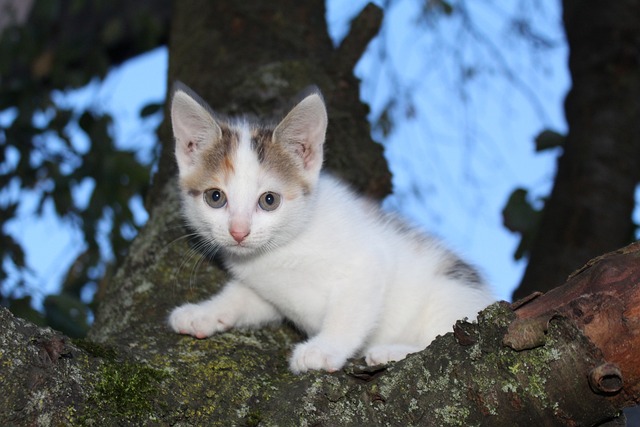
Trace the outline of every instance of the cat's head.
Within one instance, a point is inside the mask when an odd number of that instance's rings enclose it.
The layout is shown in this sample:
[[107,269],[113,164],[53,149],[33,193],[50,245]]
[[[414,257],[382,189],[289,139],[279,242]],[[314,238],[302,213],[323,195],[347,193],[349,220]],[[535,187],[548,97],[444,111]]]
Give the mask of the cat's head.
[[171,105],[171,117],[184,213],[191,226],[206,239],[229,253],[247,255],[287,243],[304,228],[323,160],[323,147],[327,123],[327,113],[321,94],[317,89],[311,90],[286,116],[279,124],[271,127],[238,119],[220,119],[205,102],[184,85],[175,84]]

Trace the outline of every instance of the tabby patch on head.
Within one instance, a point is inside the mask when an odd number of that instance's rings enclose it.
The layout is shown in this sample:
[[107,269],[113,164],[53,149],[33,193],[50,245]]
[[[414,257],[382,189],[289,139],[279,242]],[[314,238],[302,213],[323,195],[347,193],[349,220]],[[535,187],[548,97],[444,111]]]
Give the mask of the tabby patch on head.
[[220,119],[206,103],[183,84],[175,84],[171,107],[171,118],[175,142],[175,153],[179,171],[179,180],[183,195],[189,195],[188,219],[200,227],[207,222],[211,240],[224,246],[235,247],[239,246],[256,248],[261,245],[274,243],[269,235],[276,232],[280,223],[296,212],[302,202],[296,204],[294,200],[311,194],[318,180],[323,158],[323,147],[327,123],[327,114],[323,99],[318,91],[313,91],[295,106],[277,126],[271,127],[241,119]]
[[[309,191],[317,181],[323,158],[323,147],[327,123],[326,107],[318,90],[313,90],[289,112],[287,116],[273,129],[257,123],[250,123],[240,120],[219,120],[206,103],[183,83],[175,83],[171,107],[171,120],[176,143],[175,152],[179,168],[181,181],[184,187],[194,190],[198,186],[193,184],[204,181],[202,174],[228,175],[236,172],[234,165],[234,157],[244,133],[248,132],[251,147],[254,151],[260,164],[268,171],[279,174],[284,180],[296,180]],[[200,172],[199,176],[189,177],[195,172]]]

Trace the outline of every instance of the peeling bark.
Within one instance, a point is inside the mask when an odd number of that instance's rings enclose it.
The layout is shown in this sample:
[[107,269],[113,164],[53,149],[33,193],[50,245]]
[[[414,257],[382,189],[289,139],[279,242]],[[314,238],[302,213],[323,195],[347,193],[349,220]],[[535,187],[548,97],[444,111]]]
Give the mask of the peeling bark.
[[[570,320],[599,350],[604,361],[593,369],[589,375],[591,388],[597,393],[609,396],[616,405],[625,406],[640,403],[640,308],[640,243],[637,242],[619,250],[594,259],[581,269],[573,273],[566,284],[519,306],[515,311],[517,318],[510,326],[504,343],[516,348],[532,348],[544,343],[549,323],[554,318],[564,318]],[[531,328],[523,328],[522,325],[536,325]]]

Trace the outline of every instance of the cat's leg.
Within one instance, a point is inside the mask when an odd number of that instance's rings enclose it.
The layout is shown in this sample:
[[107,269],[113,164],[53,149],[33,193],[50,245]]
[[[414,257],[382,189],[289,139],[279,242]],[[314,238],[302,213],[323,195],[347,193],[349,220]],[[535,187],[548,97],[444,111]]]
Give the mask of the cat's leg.
[[399,361],[405,358],[408,354],[418,352],[424,348],[420,346],[407,344],[382,344],[373,346],[367,349],[364,354],[367,365],[372,366],[384,364],[393,361]]
[[235,281],[230,281],[220,293],[205,301],[195,304],[185,304],[174,309],[169,316],[169,324],[175,332],[194,336],[200,339],[208,337],[218,332],[222,332],[234,327],[255,327],[282,320],[282,315],[269,303],[263,299],[250,289]]
[[352,355],[352,351],[346,351],[345,348],[329,337],[318,335],[296,346],[289,362],[291,371],[296,374],[305,372],[309,370],[324,370],[330,372],[335,372],[342,368],[348,358]]
[[[360,278],[355,274],[346,274],[345,283],[335,283],[327,304],[327,309],[319,333],[305,342],[296,346],[290,359],[290,370],[296,374],[310,370],[322,370],[334,372],[342,368],[348,358],[354,356],[364,345],[377,323],[381,314],[383,294],[378,286],[381,276],[374,268],[369,269],[359,268]],[[376,265],[371,262],[367,265]]]

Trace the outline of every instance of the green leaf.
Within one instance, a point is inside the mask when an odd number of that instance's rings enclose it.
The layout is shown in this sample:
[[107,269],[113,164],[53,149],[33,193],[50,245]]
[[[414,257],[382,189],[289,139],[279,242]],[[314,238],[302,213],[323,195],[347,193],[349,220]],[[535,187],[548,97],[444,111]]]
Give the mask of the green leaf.
[[546,150],[553,149],[559,147],[563,147],[565,142],[566,136],[552,130],[547,129],[540,132],[536,138],[535,137],[536,152],[540,152]]
[[140,112],[140,116],[141,118],[145,118],[154,114],[161,110],[163,108],[163,104],[161,103],[151,103],[146,105],[142,108]]
[[530,228],[538,213],[532,206],[527,199],[527,190],[519,188],[512,192],[505,207],[502,212],[503,216],[503,224],[509,231],[522,233]]
[[518,188],[512,192],[502,212],[504,225],[508,230],[521,235],[521,240],[514,256],[516,260],[521,259],[529,253],[538,230],[541,214],[541,210],[535,209],[528,199],[528,193],[526,189]]
[[454,9],[453,5],[449,2],[445,1],[441,1],[441,7],[445,15],[450,15],[453,13]]
[[391,99],[385,106],[380,116],[375,124],[375,128],[382,133],[383,137],[388,137],[392,130],[393,124],[392,113],[396,106],[396,102],[395,99]]
[[78,121],[78,124],[83,131],[88,135],[91,135],[92,131],[92,129],[95,123],[95,119],[93,115],[88,111],[85,111],[80,117]]
[[[11,260],[15,266],[21,269],[26,267],[25,259],[25,255],[22,247],[11,235],[7,234],[2,234],[0,237],[0,242],[2,249],[2,256],[7,258]],[[15,205],[13,205],[9,208],[15,209]]]

